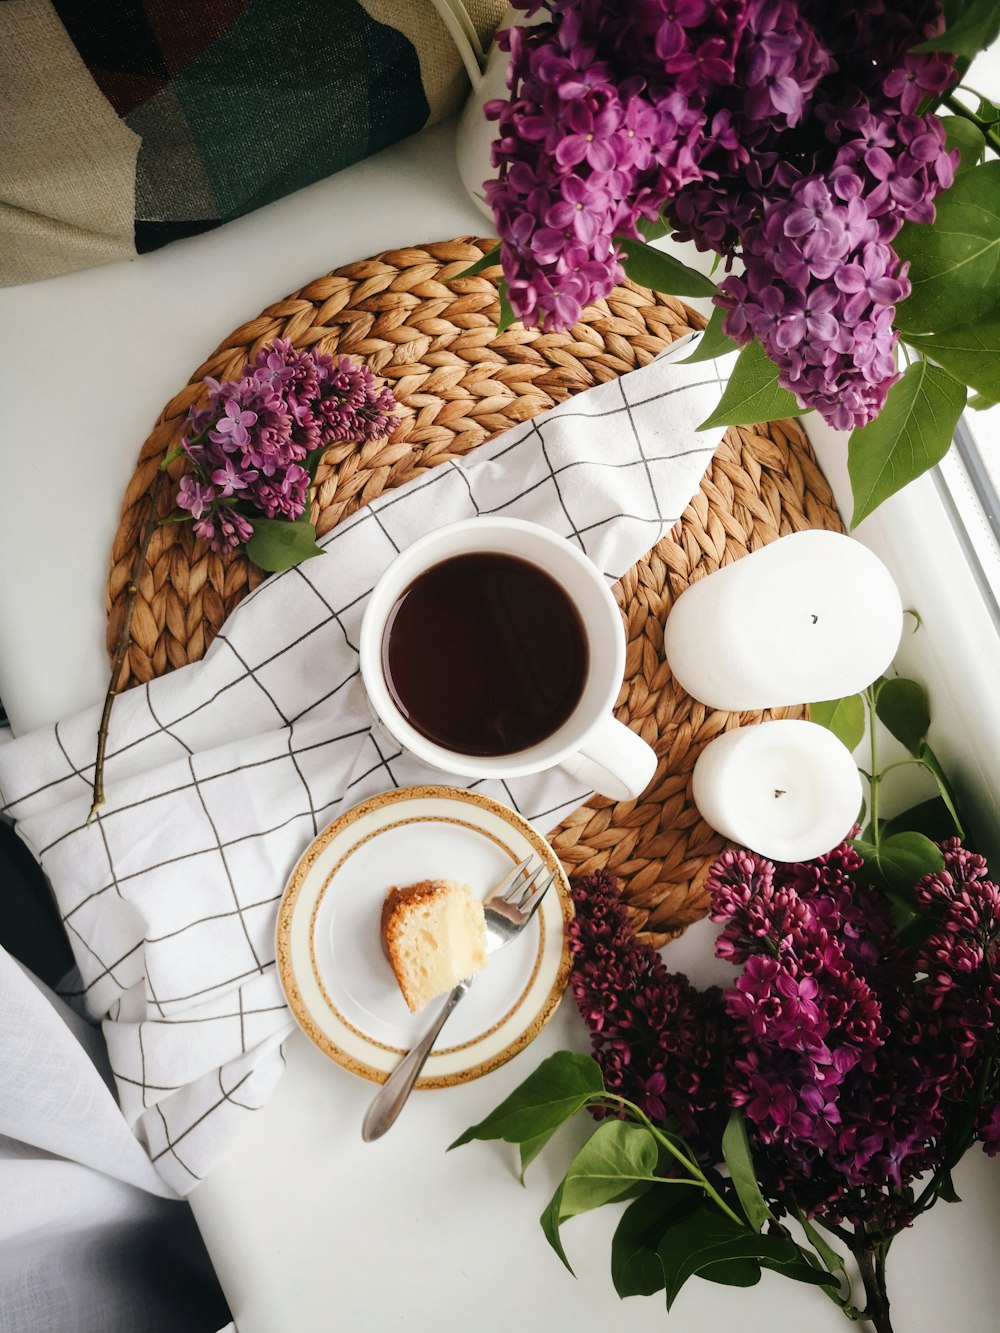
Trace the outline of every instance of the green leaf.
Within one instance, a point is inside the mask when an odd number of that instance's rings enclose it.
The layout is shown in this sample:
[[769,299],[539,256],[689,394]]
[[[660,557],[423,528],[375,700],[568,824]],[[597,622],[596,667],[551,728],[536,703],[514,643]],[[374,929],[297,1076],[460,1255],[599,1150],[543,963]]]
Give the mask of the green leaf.
[[723,425],[764,423],[802,414],[807,409],[800,407],[794,396],[777,383],[778,369],[757,342],[753,341],[745,346],[741,351],[722,397],[714,412],[698,429],[703,430]]
[[252,518],[253,534],[246,544],[247,557],[261,569],[270,572],[280,572],[323,553],[323,549],[317,545],[315,530],[306,513],[298,520],[291,522],[286,520],[259,518]]
[[902,832],[913,831],[921,833],[935,843],[954,836],[963,836],[963,832],[947,802],[939,795],[908,808],[882,824],[882,835],[886,837]]
[[[695,1274],[707,1278],[709,1269],[715,1269],[717,1280],[727,1281],[727,1266],[737,1261],[752,1261],[761,1267],[771,1268],[793,1279],[816,1285],[837,1286],[837,1281],[832,1275],[818,1271],[809,1264],[799,1246],[787,1236],[758,1234],[746,1227],[739,1226],[717,1209],[706,1204],[693,1215],[668,1229],[658,1249],[664,1272],[666,1300],[668,1311],[687,1279]],[[729,1274],[739,1279],[739,1285],[746,1285],[746,1267],[729,1268]]]
[[879,886],[892,898],[901,896],[900,903],[906,910],[905,920],[900,920],[899,925],[906,924],[915,913],[913,898],[907,894],[912,885],[900,890],[890,887],[880,868],[879,861],[880,844],[875,842],[872,830],[869,826],[861,837],[847,840],[864,861],[865,881]]
[[562,1243],[560,1231],[560,1214],[563,1187],[561,1183],[540,1218],[540,1222],[544,1235],[570,1273],[576,1276],[567,1257]]
[[993,312],[1000,298],[1000,161],[992,160],[958,174],[952,186],[935,200],[936,218],[932,224],[905,224],[892,244],[901,258],[910,262],[911,296],[897,306],[895,325],[905,333],[930,332],[968,324]]
[[991,409],[997,405],[997,401],[986,397],[985,395],[975,394],[968,398],[967,407],[977,411],[981,411]]
[[876,697],[876,715],[891,734],[916,757],[930,725],[930,713],[927,692],[918,682],[903,678],[888,678],[880,684]]
[[964,837],[964,832],[951,788],[944,771],[936,756],[926,741],[921,746],[917,756],[923,766],[931,773],[935,780],[942,800],[945,804],[954,823],[955,831],[959,837]]
[[949,22],[945,32],[910,48],[915,52],[939,50],[971,58],[991,44],[1000,32],[1000,13],[995,0],[968,0],[956,17]]
[[624,1211],[614,1234],[611,1250],[611,1272],[616,1291],[621,1298],[637,1295],[650,1295],[664,1288],[664,1275],[657,1248],[667,1226],[692,1214],[700,1204],[700,1196],[694,1191],[653,1185]]
[[817,1228],[796,1204],[795,1213],[804,1233],[825,1267],[831,1273],[842,1272],[846,1274],[846,1267],[844,1258],[830,1246]]
[[723,1156],[730,1173],[731,1181],[750,1226],[757,1232],[761,1231],[764,1224],[773,1219],[773,1214],[762,1196],[754,1167],[743,1114],[735,1109],[728,1120],[722,1141]]
[[319,464],[326,450],[326,446],[308,452],[305,461],[305,467],[309,474],[310,484],[314,483]]
[[498,335],[506,331],[516,320],[516,316],[513,311],[509,301],[506,280],[501,280],[498,287],[499,303],[499,313],[497,331]]
[[895,910],[893,914],[893,928],[899,943],[905,949],[918,950],[937,929],[939,924],[933,916],[920,913],[913,907],[911,918],[905,925],[900,926],[895,919]]
[[887,894],[893,905],[892,924],[897,933],[903,932],[919,915],[913,895],[913,885],[926,874],[938,872],[944,868],[944,858],[940,848],[922,833],[908,830],[903,833],[893,833],[874,842],[864,838],[851,838],[851,844],[864,862],[864,878],[879,886]]
[[660,217],[653,219],[640,216],[637,220],[637,227],[645,241],[651,242],[661,238],[670,232],[670,225]]
[[619,1198],[638,1182],[648,1182],[655,1172],[659,1156],[657,1141],[651,1131],[644,1126],[616,1119],[602,1121],[574,1158],[563,1181],[560,1222]]
[[985,135],[975,124],[963,115],[941,117],[941,123],[945,131],[947,150],[958,149],[961,158],[957,171],[965,170],[978,164],[984,156],[986,145]]
[[979,103],[976,114],[979,120],[991,127],[1000,124],[1000,106],[985,97],[980,97]]
[[868,425],[852,432],[848,448],[848,466],[854,501],[853,527],[875,510],[881,503],[936,463],[948,452],[957,422],[965,403],[966,389],[944,370],[926,361],[919,361],[907,369],[900,380],[892,386],[880,415]]
[[452,281],[477,275],[487,269],[500,264],[501,247],[499,243],[490,250],[484,254],[468,268],[455,275],[448,281]]
[[737,343],[722,332],[722,324],[727,312],[724,308],[716,307],[713,312],[692,353],[677,364],[689,364],[725,356],[737,350]]
[[810,720],[829,729],[851,752],[859,745],[864,735],[866,718],[864,701],[860,693],[836,700],[815,702],[809,705],[809,716]]
[[627,237],[616,237],[616,242],[625,254],[623,266],[628,277],[638,285],[673,295],[699,297],[709,297],[717,294],[718,289],[710,279],[669,254],[654,248],[642,241]]
[[648,1183],[653,1179],[659,1155],[657,1141],[649,1128],[629,1122],[613,1119],[602,1122],[576,1155],[559,1187],[540,1219],[545,1235],[568,1268],[570,1267],[561,1244],[560,1227],[567,1219],[621,1198],[632,1191],[638,1183]]
[[519,1143],[520,1177],[521,1183],[524,1184],[524,1179],[527,1168],[547,1144],[559,1126],[555,1126],[532,1138]]
[[890,890],[908,892],[925,874],[938,872],[944,868],[944,859],[940,849],[926,836],[918,832],[910,831],[881,838],[875,851],[875,863]]
[[761,1265],[752,1258],[717,1261],[704,1267],[698,1274],[702,1279],[722,1285],[741,1287],[750,1287],[758,1284],[761,1277]]
[[560,1051],[549,1057],[486,1118],[466,1131],[450,1145],[449,1150],[474,1140],[502,1139],[514,1143],[529,1143],[543,1135],[550,1135],[592,1099],[604,1091],[600,1069],[591,1057],[568,1051]]
[[[929,867],[922,861],[911,862],[894,880],[890,880],[885,872],[893,873],[893,866],[888,861],[884,869],[880,860],[882,846],[890,844],[890,852],[902,845],[901,840],[911,838],[917,839],[923,837],[918,833],[901,832],[884,837],[878,846],[864,839],[851,840],[851,844],[865,860],[865,878],[883,890],[889,902],[893,930],[901,944],[907,947],[917,947],[934,929],[934,920],[917,909],[914,887],[917,881]],[[924,839],[923,845],[926,849],[928,840]],[[930,843],[934,851],[939,851]]]
[[1000,401],[1000,309],[996,309],[991,315],[971,324],[957,326],[937,333],[904,335],[906,342],[950,373],[954,378],[971,387],[992,401]]
[[[840,1283],[834,1276],[822,1270],[817,1270],[809,1261],[806,1253],[792,1241],[781,1242],[785,1252],[758,1254],[752,1258],[762,1268],[768,1268],[789,1279],[817,1286],[838,1287]],[[743,1278],[738,1278],[734,1275],[737,1270],[734,1261],[714,1259],[699,1271],[699,1276],[712,1281],[718,1281],[733,1285],[743,1286],[752,1285]],[[777,1237],[763,1237],[759,1239],[779,1241]]]
[[848,839],[850,844],[862,858],[866,866],[875,867],[877,854],[877,847],[870,837],[870,828],[863,837]]
[[946,1172],[941,1179],[937,1192],[937,1197],[947,1202],[956,1203],[960,1203],[961,1199],[955,1188],[951,1172]]

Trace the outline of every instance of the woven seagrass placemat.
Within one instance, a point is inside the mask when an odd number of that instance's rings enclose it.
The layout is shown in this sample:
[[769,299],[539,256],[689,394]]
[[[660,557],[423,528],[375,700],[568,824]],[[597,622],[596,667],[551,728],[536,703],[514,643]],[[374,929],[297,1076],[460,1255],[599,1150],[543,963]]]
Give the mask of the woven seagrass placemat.
[[[571,330],[556,335],[515,326],[497,335],[499,269],[449,282],[494,245],[494,241],[460,238],[381,254],[318,278],[235,330],[192,375],[190,381],[164,408],[144,445],[123,502],[108,584],[108,647],[113,657],[129,601],[133,612],[118,688],[140,683],[201,657],[229,612],[263,577],[241,554],[223,559],[194,538],[189,525],[153,526],[142,568],[135,568],[154,500],[159,517],[169,513],[172,486],[157,485],[160,461],[178,444],[188,407],[200,396],[203,377],[232,378],[256,348],[275,337],[361,359],[390,385],[400,406],[400,425],[386,442],[334,445],[319,466],[313,516],[321,534],[384,491],[469,450],[579,391],[645,364],[671,341],[704,322],[676,299],[627,283],[587,310]],[[662,655],[662,625],[674,598],[692,581],[787,532],[817,527],[842,530],[830,489],[796,423],[728,430],[695,497],[675,529],[615,585],[628,639],[626,676],[616,714],[654,746],[661,760],[652,784],[638,801],[617,803],[597,797],[564,821],[551,840],[571,875],[606,867],[620,877],[626,902],[643,937],[660,945],[706,911],[702,882],[723,841],[699,819],[690,797],[690,774],[699,751],[716,734],[765,714],[729,714],[707,709],[678,688]],[[182,458],[169,468],[172,480],[184,469]],[[786,709],[774,716],[803,716],[804,709]]]

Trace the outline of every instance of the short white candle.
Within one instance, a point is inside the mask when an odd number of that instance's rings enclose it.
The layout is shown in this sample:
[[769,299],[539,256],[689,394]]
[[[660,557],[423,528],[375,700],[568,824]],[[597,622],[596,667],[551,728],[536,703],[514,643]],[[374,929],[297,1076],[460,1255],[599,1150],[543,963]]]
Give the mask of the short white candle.
[[894,657],[901,636],[903,612],[898,590],[882,562],[861,543],[841,534],[812,530],[786,536],[688,586],[671,610],[664,626],[664,650],[674,678],[691,696],[715,709],[750,711],[839,698],[863,690],[885,671]]
[[726,732],[709,743],[699,756],[693,772],[693,799],[704,820],[729,840],[776,861],[805,861],[820,856],[839,844],[858,818],[862,799],[861,777],[849,751],[829,730],[813,723],[791,719],[769,721]]

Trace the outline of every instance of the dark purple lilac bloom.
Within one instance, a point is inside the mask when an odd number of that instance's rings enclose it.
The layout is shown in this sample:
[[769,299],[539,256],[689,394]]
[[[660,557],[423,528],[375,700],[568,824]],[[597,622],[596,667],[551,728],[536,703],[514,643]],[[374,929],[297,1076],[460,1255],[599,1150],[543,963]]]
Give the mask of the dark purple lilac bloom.
[[728,1075],[729,1098],[744,1108],[752,1141],[762,1145],[762,1167],[774,1191],[793,1187],[799,1204],[831,1221],[846,1220],[895,1228],[910,1220],[908,1185],[941,1162],[956,1115],[967,1105],[987,1151],[998,1151],[997,1079],[994,1050],[1000,1017],[1000,889],[989,880],[985,862],[953,841],[943,844],[946,869],[917,883],[914,900],[933,925],[923,945],[905,947],[892,931],[885,896],[865,884],[861,859],[846,845],[808,865],[777,866],[749,853],[725,852],[710,874],[711,916],[725,925],[716,951],[744,968],[725,1000],[736,1038]]
[[582,1017],[590,1029],[593,1054],[602,1069],[606,1087],[634,1101],[652,1117],[677,1116],[686,1135],[709,1142],[721,1135],[728,1112],[724,1100],[723,1074],[727,1044],[720,990],[698,992],[683,975],[669,973],[658,951],[636,940],[614,878],[602,871],[573,883],[575,918],[568,930],[574,961],[571,986]]
[[206,378],[208,404],[189,410],[182,447],[195,469],[180,479],[176,503],[193,517],[195,534],[220,552],[240,546],[252,536],[254,516],[293,521],[305,514],[311,475],[304,464],[311,454],[343,439],[364,442],[385,437],[395,424],[395,401],[388,387],[379,388],[371,372],[346,358],[295,349],[289,340],[278,339],[263,346],[235,379],[222,382]]
[[866,882],[864,863],[847,843],[811,863],[775,865],[749,852],[727,851],[716,861],[708,881],[712,918],[722,926],[715,952],[740,970],[728,990],[699,992],[682,976],[671,974],[658,951],[637,942],[612,878],[601,872],[573,884],[576,919],[569,929],[574,961],[572,988],[608,1089],[629,1098],[655,1119],[677,1116],[694,1149],[708,1162],[721,1161],[721,1134],[731,1108],[742,1108],[760,1183],[778,1214],[794,1203],[831,1225],[844,1221],[893,1232],[913,1220],[913,1182],[943,1163],[954,1126],[965,1117],[969,1132],[991,1155],[1000,1151],[1000,1078],[996,1049],[1000,1028],[1000,893],[983,861],[954,840],[942,844],[946,868],[915,885],[914,902],[928,924],[923,943],[905,945],[894,932],[886,896]]

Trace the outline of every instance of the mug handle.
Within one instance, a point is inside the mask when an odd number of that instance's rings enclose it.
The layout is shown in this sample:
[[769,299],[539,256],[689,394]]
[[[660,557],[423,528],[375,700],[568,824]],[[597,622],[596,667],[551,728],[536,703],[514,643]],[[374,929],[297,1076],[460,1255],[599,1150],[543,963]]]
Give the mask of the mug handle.
[[599,794],[618,801],[637,799],[652,780],[658,763],[655,751],[632,730],[608,713],[588,735],[579,750],[561,761],[561,766]]

